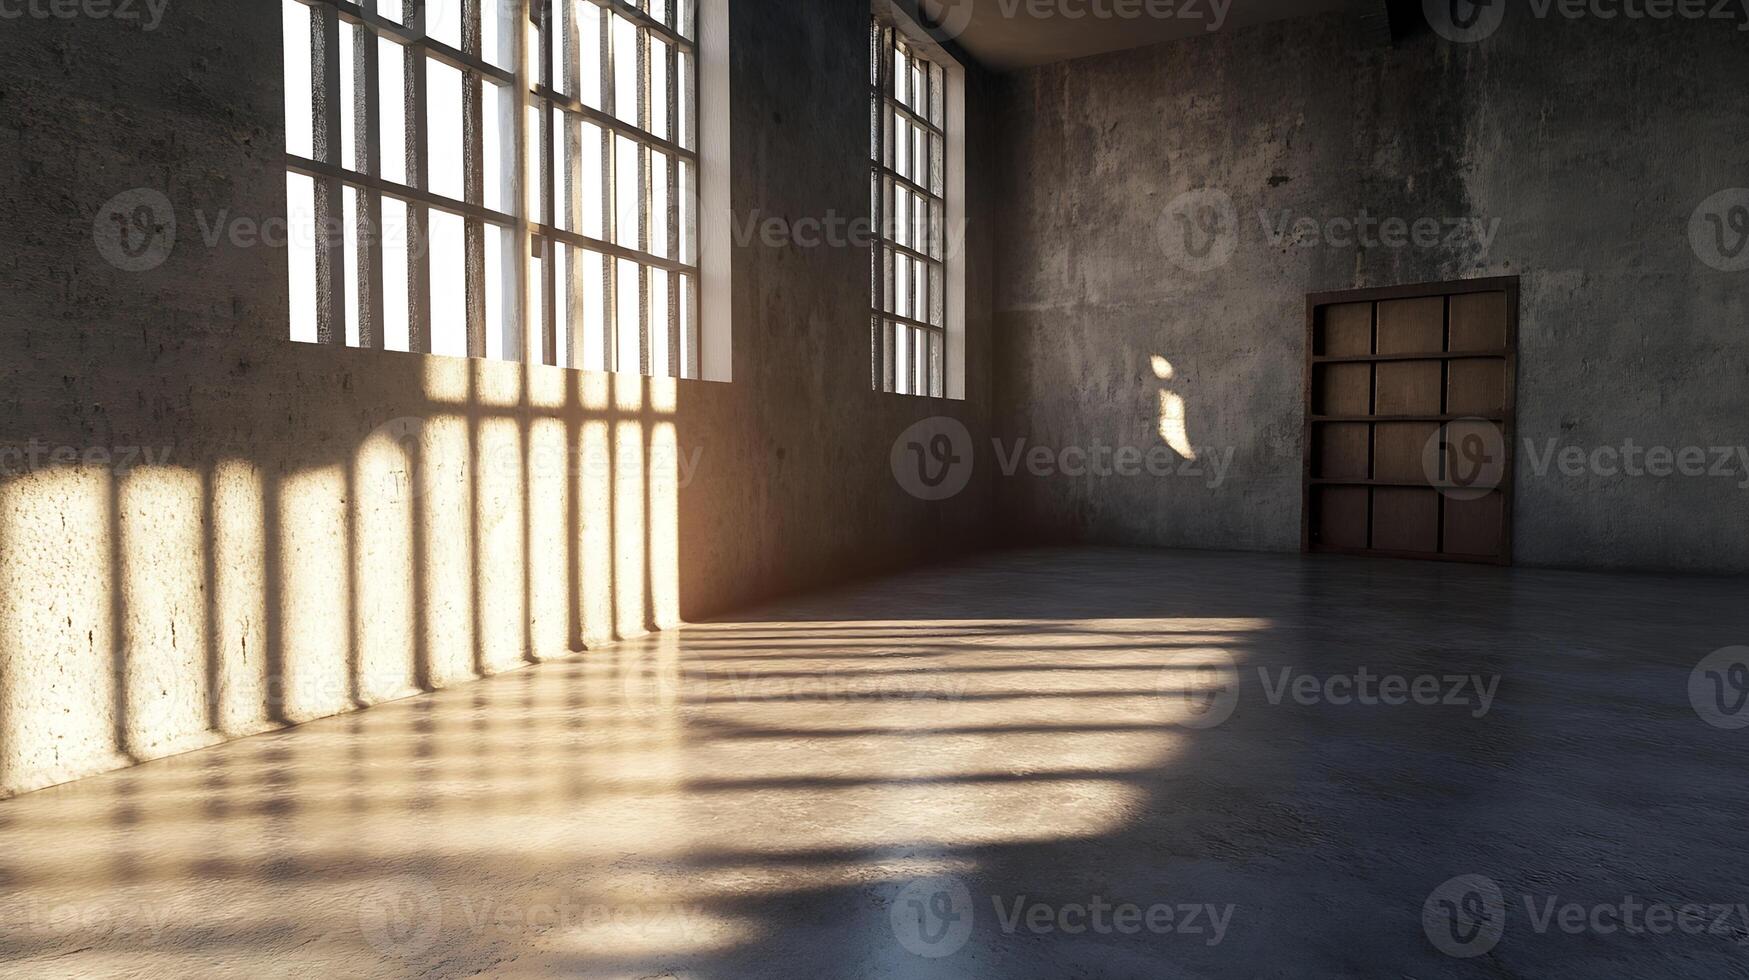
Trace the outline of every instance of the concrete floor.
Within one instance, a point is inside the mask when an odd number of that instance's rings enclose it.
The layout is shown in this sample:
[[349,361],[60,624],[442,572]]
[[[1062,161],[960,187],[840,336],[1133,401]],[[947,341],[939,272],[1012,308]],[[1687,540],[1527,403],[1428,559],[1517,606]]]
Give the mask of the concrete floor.
[[[0,802],[0,976],[530,976],[760,978],[1447,976],[1546,977],[1749,976],[1746,737],[1704,724],[1688,700],[1690,672],[1710,652],[1749,640],[1743,583],[1376,562],[1108,550],[1012,552],[762,608],[751,615]],[[1349,676],[1478,676],[1461,703],[1339,704],[1278,692],[1283,667],[1323,682]],[[1504,927],[1449,957],[1429,937],[1472,938],[1471,919],[1441,920],[1443,899]],[[1486,875],[1500,892],[1446,885],[1458,875]],[[1623,901],[1647,932],[1617,925]]]

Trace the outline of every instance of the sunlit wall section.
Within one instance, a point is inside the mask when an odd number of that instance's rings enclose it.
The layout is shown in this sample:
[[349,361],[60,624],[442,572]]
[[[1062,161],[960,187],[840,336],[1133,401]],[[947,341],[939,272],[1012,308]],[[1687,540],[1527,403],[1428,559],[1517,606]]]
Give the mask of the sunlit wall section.
[[215,465],[209,483],[213,549],[213,644],[216,672],[214,705],[219,732],[234,736],[256,732],[271,723],[268,704],[265,521],[262,474],[254,464],[231,459]]
[[615,631],[621,637],[635,637],[648,631],[650,618],[646,606],[648,591],[646,587],[646,433],[639,415],[642,411],[644,378],[618,375],[613,377],[615,407],[620,418],[612,425],[613,593]]
[[579,458],[576,467],[580,515],[576,546],[580,548],[580,596],[582,641],[591,647],[610,641],[615,634],[614,587],[614,482],[615,462],[611,424],[603,418],[610,402],[610,379],[604,375],[581,376],[585,420],[580,425]]
[[134,470],[119,479],[120,568],[123,653],[120,680],[125,708],[121,720],[122,747],[138,758],[156,758],[216,741],[209,731],[208,616],[204,529],[205,489],[200,475],[188,469],[154,466]]
[[419,468],[419,420],[408,419],[379,429],[361,444],[354,460],[352,510],[358,671],[358,697],[366,703],[379,703],[415,692],[417,669],[413,515],[416,496],[423,491]]
[[526,578],[525,504],[528,500],[521,423],[514,417],[489,417],[477,422],[475,469],[478,491],[475,501],[478,542],[475,589],[479,613],[482,665],[488,673],[510,670],[525,662],[524,651],[528,648]]
[[569,477],[572,457],[567,424],[563,418],[537,416],[529,425],[527,454],[528,506],[528,596],[529,634],[535,659],[549,659],[566,654],[571,648],[569,629],[571,607],[570,590],[579,587],[571,575],[571,557],[576,545],[570,530],[571,481]]
[[0,483],[0,793],[38,788],[126,762],[115,745],[112,660],[115,638],[111,623],[112,567],[110,476],[107,470],[65,468],[39,471]]
[[300,722],[344,711],[350,704],[349,633],[350,621],[345,468],[329,466],[288,475],[281,480],[277,511],[279,599],[278,638],[282,670],[276,690],[269,694],[287,721]]
[[423,641],[430,655],[431,683],[437,687],[475,677],[474,564],[473,500],[471,486],[470,425],[460,414],[432,416],[424,421],[420,442],[420,471],[423,488],[417,531],[422,547],[418,557],[424,592],[415,599],[423,608],[425,617]]
[[676,381],[656,377],[650,381],[650,420],[647,425],[649,445],[647,456],[648,587],[653,628],[670,629],[680,625],[680,603],[678,581],[679,542],[678,537],[679,506],[678,501],[683,476],[697,460],[683,457],[686,448],[680,445],[676,424],[671,419],[678,402]]

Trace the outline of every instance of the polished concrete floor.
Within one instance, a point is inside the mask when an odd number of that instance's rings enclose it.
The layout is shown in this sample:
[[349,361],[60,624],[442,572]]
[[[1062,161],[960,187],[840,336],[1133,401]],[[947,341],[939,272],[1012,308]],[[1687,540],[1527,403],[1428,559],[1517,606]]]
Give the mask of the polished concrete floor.
[[1745,583],[1378,562],[1111,550],[1007,552],[779,604],[736,618],[0,803],[0,976],[239,977],[583,976],[636,978],[1691,977],[1749,976],[1749,732],[1708,725],[1690,701],[1691,672],[1708,653],[1749,641]]

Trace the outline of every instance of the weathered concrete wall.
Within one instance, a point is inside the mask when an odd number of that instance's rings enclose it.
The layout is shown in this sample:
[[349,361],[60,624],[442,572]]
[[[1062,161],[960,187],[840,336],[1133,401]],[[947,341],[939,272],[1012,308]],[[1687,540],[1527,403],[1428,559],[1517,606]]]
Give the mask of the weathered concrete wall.
[[[151,32],[117,20],[25,18],[0,24],[0,342],[0,446],[15,449],[0,480],[0,796],[473,678],[792,590],[937,558],[986,543],[992,483],[984,473],[954,500],[927,504],[903,492],[888,470],[891,444],[912,421],[945,412],[983,439],[989,433],[991,258],[986,192],[971,202],[968,401],[947,406],[867,391],[867,252],[851,248],[738,248],[733,267],[735,382],[724,384],[654,382],[508,364],[313,347],[288,342],[286,253],[203,241],[202,226],[222,214],[262,219],[286,214],[279,4],[177,0]],[[734,211],[818,219],[866,213],[866,2],[732,0]],[[136,187],[164,192],[179,217],[175,251],[159,269],[125,273],[96,251],[92,222],[111,196]],[[972,166],[989,166],[987,141],[973,131]]]
[[[1734,458],[1729,476],[1658,477],[1534,471],[1550,446],[1737,447],[1749,445],[1744,384],[1749,371],[1749,272],[1712,268],[1690,244],[1690,219],[1712,194],[1749,185],[1749,104],[1740,95],[1749,71],[1749,37],[1734,22],[1535,19],[1528,5],[1511,4],[1505,24],[1479,44],[1453,44],[1424,29],[1390,50],[1364,44],[1353,21],[1333,14],[1036,69],[1007,77],[999,109],[1004,136],[997,286],[997,421],[1002,438],[1052,446],[1159,447],[1162,392],[1181,400],[1185,438],[1208,460],[1233,455],[1218,489],[1213,475],[1121,478],[1016,475],[998,485],[1006,523],[1038,539],[1286,551],[1299,546],[1305,295],[1309,292],[1493,275],[1523,275],[1516,532],[1518,560],[1539,565],[1749,571],[1749,459]],[[1238,221],[1231,258],[1204,270],[1172,261],[1167,213],[1178,196],[1205,188],[1229,195]],[[1495,236],[1422,247],[1334,247],[1321,236],[1332,220],[1364,214],[1377,218],[1479,220]],[[1310,216],[1319,235],[1272,238],[1273,228]],[[1170,360],[1173,378],[1159,379],[1151,357]]]

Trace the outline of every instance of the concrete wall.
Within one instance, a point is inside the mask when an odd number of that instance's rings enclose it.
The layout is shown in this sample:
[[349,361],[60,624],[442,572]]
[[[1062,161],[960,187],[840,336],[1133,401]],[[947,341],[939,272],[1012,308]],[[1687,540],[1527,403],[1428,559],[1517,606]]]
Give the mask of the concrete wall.
[[[997,309],[998,433],[1052,447],[1161,447],[1162,396],[1182,409],[1184,436],[1206,461],[1233,454],[1219,487],[1212,474],[1127,478],[1030,476],[1025,464],[997,488],[1005,523],[1034,539],[1281,551],[1299,547],[1306,294],[1310,292],[1494,275],[1522,275],[1516,547],[1522,564],[1717,571],[1749,571],[1749,458],[1733,458],[1729,477],[1659,477],[1533,469],[1550,447],[1741,447],[1749,444],[1744,382],[1749,376],[1749,272],[1714,269],[1690,245],[1690,219],[1715,192],[1749,186],[1749,36],[1730,21],[1537,20],[1529,5],[1509,4],[1506,23],[1479,44],[1453,44],[1424,27],[1392,49],[1366,43],[1350,18],[1332,14],[1029,70],[1003,79]],[[1207,189],[1230,197],[1239,223],[1226,264],[1174,263],[1167,214],[1182,194]],[[1424,247],[1335,247],[1321,236],[1331,219],[1360,217],[1479,220],[1496,235]],[[1273,239],[1258,214],[1273,228],[1310,215],[1319,234]],[[1161,380],[1152,357],[1170,360],[1173,378]]]
[[[888,468],[893,440],[916,419],[949,413],[983,440],[989,432],[991,261],[987,188],[971,199],[968,401],[946,405],[869,392],[867,253],[853,248],[738,248],[733,261],[734,383],[671,383],[493,363],[291,344],[285,251],[205,244],[201,229],[222,214],[260,219],[286,214],[278,4],[176,0],[151,32],[117,20],[8,20],[0,31],[0,345],[0,446],[15,449],[0,480],[0,796],[469,679],[801,588],[950,555],[987,542],[992,482],[982,473],[954,500],[926,504],[901,491]],[[866,213],[866,0],[732,0],[733,206],[737,213],[821,218]],[[96,251],[92,223],[111,196],[137,187],[167,194],[179,221],[175,250],[161,268],[121,271]],[[970,166],[990,167],[988,140],[973,130]]]

